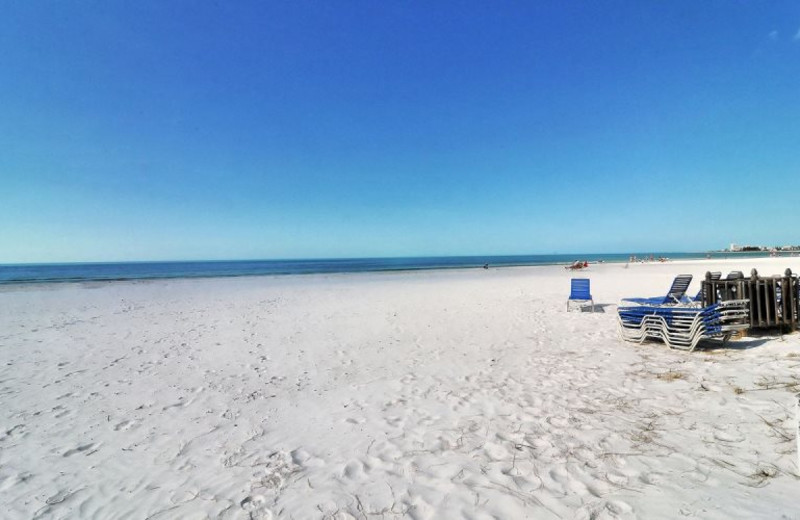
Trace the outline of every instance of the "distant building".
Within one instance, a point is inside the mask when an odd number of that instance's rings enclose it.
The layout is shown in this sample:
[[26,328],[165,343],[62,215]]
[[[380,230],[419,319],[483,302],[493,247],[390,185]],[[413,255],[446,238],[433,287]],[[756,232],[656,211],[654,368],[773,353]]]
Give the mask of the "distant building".
[[800,246],[796,245],[772,246],[763,246],[744,245],[732,243],[727,251],[734,252],[765,252],[772,251],[770,252],[781,251],[800,251]]

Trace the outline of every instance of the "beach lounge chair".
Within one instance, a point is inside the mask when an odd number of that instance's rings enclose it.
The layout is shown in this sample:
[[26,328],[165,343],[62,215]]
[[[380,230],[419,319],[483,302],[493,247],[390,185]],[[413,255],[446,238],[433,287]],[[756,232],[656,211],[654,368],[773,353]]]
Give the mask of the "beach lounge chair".
[[571,291],[567,303],[567,311],[570,311],[570,302],[574,301],[581,302],[590,302],[592,307],[592,312],[594,312],[594,305],[592,296],[590,293],[590,280],[587,278],[573,278],[571,281]]
[[666,296],[661,297],[641,298],[624,298],[622,300],[643,305],[671,305],[683,303],[688,303],[685,298],[685,293],[689,286],[693,276],[690,274],[681,274],[675,278]]
[[711,305],[705,308],[673,306],[648,306],[618,307],[618,329],[623,339],[640,343],[650,339],[661,340],[671,348],[692,351],[703,339],[722,338],[723,346],[733,334],[749,328],[749,300],[731,300]]

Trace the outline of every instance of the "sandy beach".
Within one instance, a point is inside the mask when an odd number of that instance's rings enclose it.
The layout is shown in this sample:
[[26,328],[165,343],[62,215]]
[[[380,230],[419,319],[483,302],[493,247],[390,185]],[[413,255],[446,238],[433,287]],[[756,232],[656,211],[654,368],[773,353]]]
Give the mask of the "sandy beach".
[[[0,508],[7,519],[404,518],[420,519],[621,518],[797,518],[798,473],[794,395],[800,391],[800,334],[750,337],[731,342],[728,348],[680,352],[657,343],[635,344],[619,340],[614,313],[621,297],[664,295],[675,274],[693,273],[692,295],[705,271],[757,270],[764,275],[800,270],[800,257],[593,265],[576,274],[560,266],[409,272],[12,286],[0,287]],[[572,276],[590,277],[598,312],[565,311]]]

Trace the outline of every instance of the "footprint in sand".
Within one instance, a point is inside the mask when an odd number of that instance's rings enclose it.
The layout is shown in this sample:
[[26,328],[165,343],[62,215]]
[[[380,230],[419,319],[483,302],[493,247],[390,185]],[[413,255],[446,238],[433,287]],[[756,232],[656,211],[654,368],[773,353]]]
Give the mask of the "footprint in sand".
[[0,478],[0,492],[6,491],[10,489],[15,485],[19,483],[23,483],[29,480],[33,475],[29,473],[19,473],[21,474],[10,475],[4,478]]
[[76,492],[69,491],[65,490],[62,490],[57,493],[46,499],[45,503],[48,505],[54,505],[62,503],[66,501],[73,496]]
[[240,502],[240,507],[249,513],[249,518],[255,520],[271,520],[273,517],[272,512],[265,506],[266,500],[264,496],[260,495],[253,495],[247,497]]
[[495,443],[491,442],[486,442],[483,447],[483,451],[488,460],[493,461],[500,461],[505,460],[511,457],[506,447],[500,444]]
[[666,480],[662,474],[655,472],[643,473],[645,474],[640,475],[639,480],[643,483],[649,485],[660,485]]
[[407,400],[403,398],[399,398],[392,400],[384,402],[384,406],[383,410],[385,410],[391,407],[403,407],[407,404]]
[[410,373],[403,376],[400,380],[400,382],[405,385],[408,385],[416,383],[418,379],[417,375],[412,373]]
[[633,518],[633,508],[627,503],[620,500],[602,500],[586,505],[576,512],[575,518],[582,519],[602,519]]
[[360,461],[356,460],[352,460],[346,464],[343,470],[343,476],[351,480],[362,480],[366,478],[367,474],[371,468],[370,466]]
[[[628,486],[629,481],[628,477],[624,474],[620,472],[612,470],[605,473],[605,480],[606,480],[613,485],[620,487]],[[645,475],[641,475],[640,480],[645,483],[650,484],[645,479]]]
[[546,420],[549,424],[558,428],[567,428],[570,424],[568,419],[561,417],[548,417]]
[[137,421],[131,420],[126,420],[119,423],[114,426],[114,431],[125,431],[135,426],[136,422]]
[[313,457],[307,451],[301,448],[298,448],[290,452],[290,455],[292,463],[298,466],[305,466],[307,461],[308,461]]
[[24,424],[17,424],[4,432],[4,435],[0,436],[0,440],[5,440],[6,438],[20,436],[24,435],[26,428]]
[[401,426],[404,422],[403,418],[398,416],[388,416],[384,418],[384,419],[387,424],[388,425],[395,428]]
[[80,445],[75,448],[69,450],[63,454],[63,457],[69,457],[76,454],[81,453],[88,456],[96,452],[99,448],[101,444],[99,443],[87,443],[89,444]]
[[736,443],[745,441],[745,437],[737,431],[730,431],[724,430],[717,428],[714,432],[714,438],[719,441]]
[[611,513],[618,516],[629,514],[633,512],[632,506],[625,502],[620,500],[608,500],[605,505],[606,509]]

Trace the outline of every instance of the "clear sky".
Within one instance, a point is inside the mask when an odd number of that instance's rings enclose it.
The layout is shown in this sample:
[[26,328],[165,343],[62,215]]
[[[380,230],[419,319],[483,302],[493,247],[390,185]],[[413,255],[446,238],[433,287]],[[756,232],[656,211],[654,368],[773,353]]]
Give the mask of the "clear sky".
[[800,1],[712,1],[502,2],[388,1],[30,1],[5,2],[0,17],[0,262],[336,257],[706,250],[725,247],[731,242],[769,245],[800,242]]

